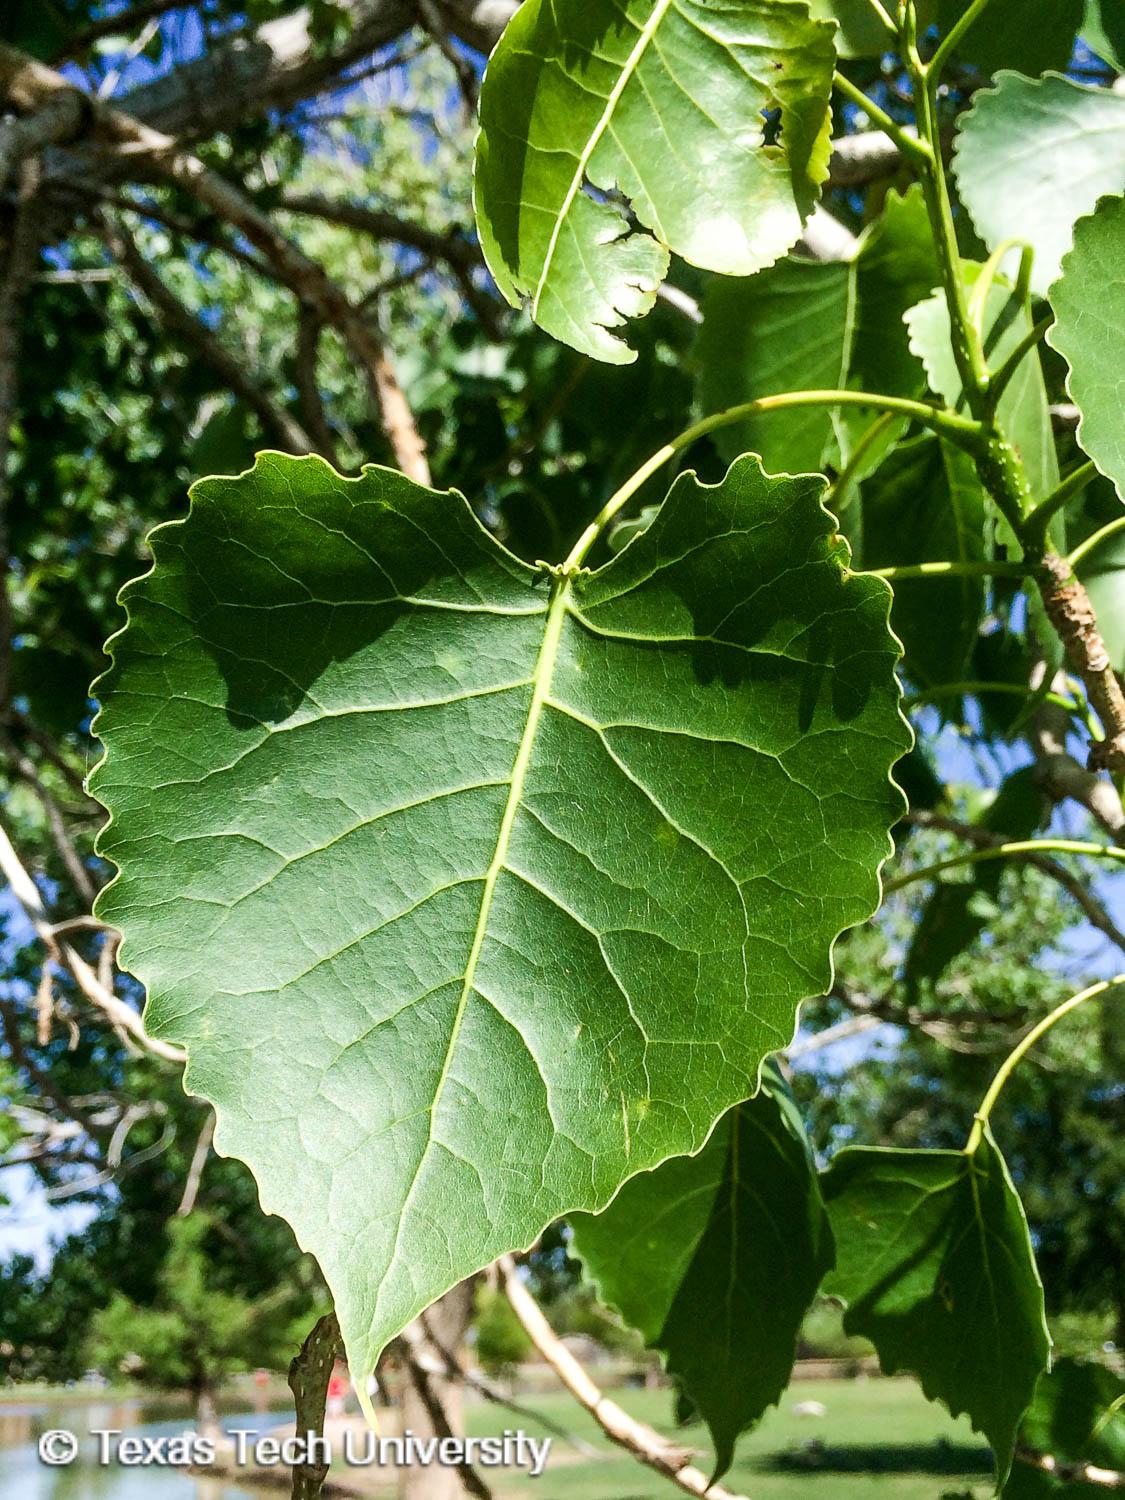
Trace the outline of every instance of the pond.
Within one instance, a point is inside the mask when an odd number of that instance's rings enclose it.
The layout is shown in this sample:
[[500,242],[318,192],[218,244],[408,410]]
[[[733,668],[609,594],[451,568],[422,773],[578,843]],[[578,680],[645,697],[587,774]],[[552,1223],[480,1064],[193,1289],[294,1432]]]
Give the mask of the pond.
[[[173,1437],[195,1428],[188,1404],[168,1399],[145,1400],[116,1397],[93,1399],[76,1397],[75,1401],[57,1400],[0,1405],[0,1500],[261,1500],[287,1491],[258,1489],[234,1484],[223,1478],[197,1477],[175,1468],[147,1466],[129,1468],[116,1463],[104,1467],[97,1462],[97,1439],[90,1433],[116,1429],[131,1437]],[[67,1466],[52,1467],[41,1462],[36,1447],[43,1432],[61,1429],[75,1433],[80,1443],[78,1458]],[[269,1410],[251,1412],[242,1409],[224,1412],[220,1421],[225,1430],[242,1429],[262,1433],[293,1420],[291,1407]]]

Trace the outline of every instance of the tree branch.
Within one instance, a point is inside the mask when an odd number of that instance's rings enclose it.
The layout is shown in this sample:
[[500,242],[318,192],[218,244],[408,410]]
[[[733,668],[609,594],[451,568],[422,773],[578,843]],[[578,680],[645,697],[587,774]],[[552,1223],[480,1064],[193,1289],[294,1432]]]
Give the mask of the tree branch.
[[313,450],[313,442],[299,422],[275,402],[249,375],[242,364],[176,296],[141,254],[135,242],[119,220],[104,226],[103,237],[110,252],[168,330],[186,340],[219,377],[223,384],[257,414],[265,431],[286,452],[305,455]]
[[71,974],[85,998],[105,1015],[113,1026],[149,1052],[168,1061],[182,1063],[187,1057],[181,1048],[147,1035],[139,1014],[103,984],[89,964],[68,943],[57,940],[37,887],[22,863],[5,830],[0,825],[0,871],[50,955]]
[[1125,692],[1099,630],[1096,615],[1086,590],[1065,559],[1052,552],[1046,552],[1037,577],[1046,613],[1061,641],[1073,667],[1085,684],[1088,696],[1104,727],[1106,738],[1090,747],[1089,770],[1103,769],[1117,776],[1125,772]]
[[654,1429],[632,1417],[602,1392],[554,1332],[520,1276],[514,1258],[504,1255],[497,1263],[507,1296],[520,1322],[543,1358],[553,1369],[567,1389],[594,1418],[609,1439],[629,1452],[640,1462],[654,1469],[689,1494],[713,1500],[742,1500],[718,1484],[711,1484],[705,1474],[691,1464],[692,1453],[671,1443]]
[[215,1110],[208,1108],[205,1120],[198,1137],[189,1168],[180,1202],[176,1211],[176,1217],[186,1217],[195,1209],[204,1169],[211,1151],[216,1123]]
[[[340,1332],[335,1311],[318,1320],[289,1366],[288,1383],[294,1398],[297,1435],[306,1438],[309,1433],[323,1437],[328,1386],[340,1346]],[[299,1464],[293,1465],[291,1500],[318,1500],[328,1473],[329,1464]]]
[[[285,236],[245,193],[167,136],[120,109],[83,94],[90,117],[89,142],[113,148],[119,167],[127,161],[131,180],[153,180],[174,184],[201,202],[260,250],[278,275],[300,300],[312,306],[324,322],[336,326],[362,368],[399,469],[417,482],[429,485],[430,475],[424,446],[398,381],[392,358],[361,312],[320,265]],[[0,96],[17,90],[19,97],[43,102],[73,89],[66,79],[13,48],[0,43]]]
[[[1116,924],[1103,904],[1094,897],[1085,884],[1061,863],[1049,856],[1030,852],[1013,856],[1034,867],[1054,881],[1078,904],[1089,922],[1123,952],[1125,952],[1125,934]],[[924,810],[908,813],[905,820],[915,827],[945,831],[979,847],[999,847],[1011,841],[1011,835],[992,831],[946,816]]]

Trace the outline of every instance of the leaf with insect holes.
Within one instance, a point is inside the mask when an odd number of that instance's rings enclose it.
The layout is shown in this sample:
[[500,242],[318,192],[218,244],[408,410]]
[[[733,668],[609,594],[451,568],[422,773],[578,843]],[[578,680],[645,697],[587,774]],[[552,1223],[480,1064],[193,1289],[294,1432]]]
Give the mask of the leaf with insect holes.
[[627,1177],[702,1146],[717,1117],[754,1091],[764,1056],[789,1043],[801,999],[826,991],[835,936],[871,914],[902,799],[888,773],[910,739],[899,709],[886,583],[849,570],[817,477],[770,479],[747,457],[715,487],[681,475],[652,523],[601,569],[566,574],[525,566],[483,529],[465,501],[372,466],[346,480],[319,459],[263,454],[247,475],[198,483],[188,518],[153,534],[154,569],[124,591],[129,623],[115,639],[97,727],[107,752],[90,785],[112,814],[98,847],[120,870],[97,909],[125,934],[123,960],[148,988],[147,1026],[188,1049],[187,1087],[216,1105],[218,1147],[251,1165],[266,1209],[284,1215],[325,1272],[360,1387],[386,1342],[439,1294],[570,1211],[602,1209]]
[[[595,358],[622,364],[637,356],[613,330],[650,309],[673,251],[697,266],[731,275],[748,275],[776,261],[797,241],[827,175],[830,146],[830,98],[835,57],[833,23],[814,20],[802,0],[523,0],[491,56],[483,81],[473,195],[481,247],[498,287],[512,305],[528,302],[533,319],[556,338]],[[642,227],[633,228],[619,194]]]

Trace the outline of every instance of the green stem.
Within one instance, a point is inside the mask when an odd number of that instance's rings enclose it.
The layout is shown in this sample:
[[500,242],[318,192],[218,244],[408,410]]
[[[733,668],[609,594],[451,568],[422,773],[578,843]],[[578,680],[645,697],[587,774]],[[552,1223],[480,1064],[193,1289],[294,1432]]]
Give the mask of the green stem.
[[991,378],[988,395],[988,409],[990,414],[994,414],[1001,398],[1025,357],[1038,346],[1048,329],[1053,325],[1054,319],[1053,315],[1049,314],[1040,319],[1023,337],[999,369]]
[[864,92],[838,71],[834,74],[834,85],[848,100],[862,109],[871,121],[897,145],[905,157],[922,162],[929,162],[931,147],[916,136],[911,134]]
[[972,1155],[980,1145],[992,1111],[1000,1094],[1012,1073],[1026,1054],[1055,1024],[1081,1005],[1125,984],[1125,975],[1119,975],[1110,979],[1101,981],[1076,994],[1058,1006],[1032,1028],[1016,1046],[1001,1065],[975,1114],[973,1127],[965,1147],[966,1154]]
[[1048,839],[1017,841],[990,847],[964,851],[932,865],[915,870],[885,882],[883,892],[887,895],[916,882],[929,879],[946,871],[967,864],[973,864],[999,858],[1048,853],[1067,853],[1105,858],[1115,861],[1125,862],[1125,848],[1082,841],[1052,838]]
[[1058,485],[1025,519],[1026,535],[1041,542],[1046,536],[1050,521],[1074,496],[1088,485],[1098,471],[1091,460],[1080,465],[1061,481]]
[[979,337],[975,335],[969,316],[950,199],[942,159],[940,134],[935,93],[930,87],[928,71],[918,52],[914,6],[907,5],[905,53],[914,91],[920,136],[929,144],[929,156],[920,175],[950,315],[953,351],[964,388],[974,415],[983,416],[982,392],[987,386],[987,370]]
[[[971,4],[967,7],[940,43],[928,65],[927,71],[930,77],[936,82],[949,57],[956,49],[968,31],[988,6],[989,0],[972,0]],[[1030,19],[1028,24],[1035,25]]]
[[902,565],[870,570],[876,576],[892,581],[938,577],[962,576],[967,577],[1001,577],[1022,578],[1029,572],[1028,567],[1022,563],[955,561],[935,561],[911,565]]
[[715,413],[689,426],[650,457],[611,497],[581,535],[561,567],[566,574],[579,567],[602,531],[653,474],[677,453],[710,433],[753,416],[794,407],[815,406],[851,406],[884,411],[907,416],[941,433],[973,452],[981,430],[977,422],[946,410],[908,399],[850,390],[811,390],[766,396]]
[[[1006,695],[1026,699],[1028,690],[1025,686],[1013,683],[968,680],[940,685],[927,691],[904,696],[902,702],[904,707],[908,708],[927,703],[939,698],[965,695],[978,696],[989,694]],[[1072,713],[1080,713],[1079,703],[1053,692],[1045,694],[1046,700]]]
[[897,38],[898,28],[888,12],[884,7],[880,0],[868,0],[868,3],[892,37]]
[[1023,285],[1029,278],[1033,251],[1027,243],[1014,237],[1003,241],[990,256],[978,276],[968,300],[968,310],[971,321],[983,339],[983,321],[987,299],[1003,261],[1012,250],[1018,248],[1022,251],[1017,285]]
[[1111,536],[1125,528],[1125,516],[1119,516],[1096,531],[1071,552],[1067,560],[1071,570],[1075,571],[1080,563],[1093,551]]

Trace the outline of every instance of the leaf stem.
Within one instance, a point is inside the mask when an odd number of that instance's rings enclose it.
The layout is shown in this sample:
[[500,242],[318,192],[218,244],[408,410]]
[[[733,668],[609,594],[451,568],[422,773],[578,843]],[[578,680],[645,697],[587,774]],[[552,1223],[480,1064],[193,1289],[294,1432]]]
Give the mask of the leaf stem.
[[1045,538],[1050,521],[1072,498],[1089,484],[1098,471],[1092,461],[1086,461],[1071,472],[1056,487],[1026,518],[1025,527],[1028,536],[1040,539]]
[[934,561],[917,564],[893,566],[879,569],[865,570],[892,582],[897,581],[935,577],[999,577],[1022,578],[1030,571],[1028,566],[1022,563],[986,561]]
[[[908,708],[927,703],[939,698],[965,695],[978,696],[989,694],[1005,695],[1027,699],[1027,686],[1013,683],[967,680],[938,686],[923,692],[905,695],[902,701],[904,707]],[[1045,700],[1072,713],[1078,713],[1080,709],[1078,702],[1049,690],[1044,696]]]
[[995,1103],[1012,1073],[1026,1054],[1058,1021],[1083,1004],[1125,984],[1125,975],[1119,975],[1092,985],[1063,1002],[1037,1023],[1020,1041],[1001,1065],[975,1114],[973,1127],[965,1147],[966,1155],[972,1155],[979,1146]]
[[991,414],[995,412],[1001,398],[1026,356],[1037,347],[1054,321],[1053,313],[1042,318],[1024,335],[1000,368],[991,377],[988,394],[988,409]]
[[878,17],[891,36],[897,39],[898,33],[898,27],[880,0],[868,0],[868,4]]
[[1106,858],[1114,861],[1125,862],[1125,848],[1076,840],[1048,838],[1037,840],[1016,841],[990,847],[964,851],[931,865],[908,872],[884,883],[883,892],[887,895],[919,881],[929,879],[950,869],[993,859],[1054,852]]
[[945,409],[914,400],[860,391],[824,389],[783,393],[763,397],[713,413],[685,429],[656,452],[624,482],[585,529],[562,565],[563,573],[569,573],[578,568],[603,530],[643,485],[674,455],[710,433],[753,416],[773,411],[806,406],[853,406],[907,416],[933,429],[971,452],[976,449],[982,430],[978,422]]
[[896,121],[862,90],[838,70],[834,76],[834,85],[839,92],[864,112],[873,123],[897,145],[906,158],[928,163],[932,148],[917,136],[912,134]]
[[1029,284],[1033,252],[1031,246],[1018,238],[1010,238],[1003,241],[989,257],[973,286],[968,302],[968,309],[971,320],[978,332],[983,338],[983,321],[987,300],[1003,261],[1012,250],[1017,248],[1021,250],[1020,265],[1017,278],[1017,300],[1024,301],[1019,295],[1019,289]]
[[1125,528],[1125,515],[1115,518],[1088,537],[1071,552],[1067,560],[1069,566],[1072,571],[1093,551],[1111,536]]

